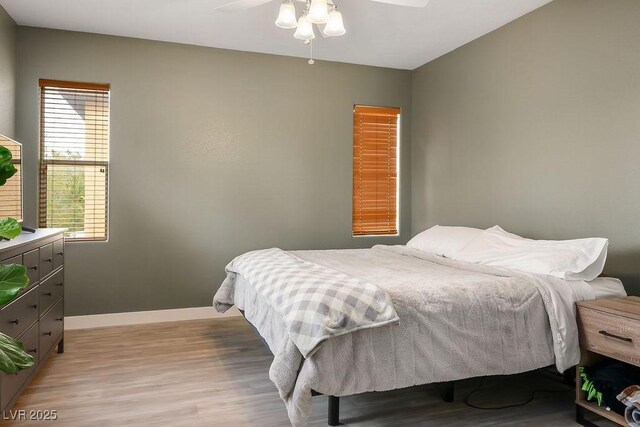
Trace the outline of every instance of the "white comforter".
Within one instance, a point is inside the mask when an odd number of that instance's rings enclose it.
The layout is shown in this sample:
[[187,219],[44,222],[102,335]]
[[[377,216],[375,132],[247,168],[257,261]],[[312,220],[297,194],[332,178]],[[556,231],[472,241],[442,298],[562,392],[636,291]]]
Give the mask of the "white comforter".
[[454,261],[399,246],[377,246],[366,250],[300,251],[292,253],[303,259],[373,283],[389,294],[400,320],[399,324],[364,330],[329,339],[311,357],[304,359],[287,334],[282,318],[264,299],[259,297],[251,283],[238,276],[233,293],[233,303],[245,311],[245,316],[256,327],[275,355],[269,376],[280,391],[293,425],[302,425],[310,412],[311,390],[337,396],[385,390],[485,375],[511,374],[535,369],[555,363],[561,372],[579,361],[578,333],[575,318],[575,301],[593,298],[593,292],[587,282],[562,280]]

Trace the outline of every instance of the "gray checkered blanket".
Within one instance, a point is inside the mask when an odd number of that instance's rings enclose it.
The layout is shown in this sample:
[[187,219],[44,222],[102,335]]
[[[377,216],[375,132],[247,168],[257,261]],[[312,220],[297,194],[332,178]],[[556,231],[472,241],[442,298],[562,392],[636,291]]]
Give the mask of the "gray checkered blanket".
[[222,313],[233,305],[233,286],[237,274],[248,280],[259,294],[283,317],[289,337],[305,358],[310,357],[326,339],[365,329],[379,327],[400,321],[388,294],[375,285],[324,266],[307,261],[277,248],[249,252],[237,257],[226,266],[227,277],[214,297],[214,307]]

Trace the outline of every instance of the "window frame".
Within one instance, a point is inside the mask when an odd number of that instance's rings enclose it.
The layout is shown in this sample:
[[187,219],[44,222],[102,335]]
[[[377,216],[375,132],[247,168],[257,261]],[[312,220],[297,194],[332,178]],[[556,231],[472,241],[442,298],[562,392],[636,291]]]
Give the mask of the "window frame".
[[[73,237],[65,235],[65,243],[100,243],[109,241],[110,229],[110,175],[109,171],[111,160],[111,85],[107,83],[88,83],[71,81],[44,79],[39,79],[39,136],[38,199],[38,209],[37,216],[39,228],[47,228],[47,220],[46,213],[42,215],[47,210],[47,190],[43,191],[43,182],[47,182],[46,174],[48,165],[71,166],[93,166],[105,169],[105,229],[104,236],[98,237]],[[45,158],[44,129],[44,120],[45,104],[43,95],[45,88],[75,89],[82,90],[107,91],[108,110],[107,119],[107,161],[84,160],[54,160]],[[43,172],[46,177],[43,179]]]
[[355,234],[355,228],[354,215],[355,211],[354,207],[355,191],[355,169],[353,163],[355,159],[355,135],[352,131],[352,211],[351,230],[352,238],[392,238],[400,236],[401,232],[401,189],[400,185],[401,179],[401,160],[402,116],[403,112],[401,107],[393,107],[377,105],[363,104],[353,104],[352,115],[353,119],[352,128],[355,128],[355,115],[357,107],[364,108],[377,108],[391,110],[397,110],[396,153],[395,151],[396,163],[396,184],[395,188],[396,202],[395,213],[396,233],[362,234]]

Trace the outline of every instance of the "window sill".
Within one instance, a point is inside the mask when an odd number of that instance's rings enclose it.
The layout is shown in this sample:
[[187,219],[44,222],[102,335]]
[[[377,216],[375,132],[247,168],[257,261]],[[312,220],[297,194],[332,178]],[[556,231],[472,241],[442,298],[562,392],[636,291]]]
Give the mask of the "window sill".
[[391,238],[398,237],[401,235],[398,233],[396,234],[383,234],[375,235],[377,234],[367,235],[352,235],[352,238]]

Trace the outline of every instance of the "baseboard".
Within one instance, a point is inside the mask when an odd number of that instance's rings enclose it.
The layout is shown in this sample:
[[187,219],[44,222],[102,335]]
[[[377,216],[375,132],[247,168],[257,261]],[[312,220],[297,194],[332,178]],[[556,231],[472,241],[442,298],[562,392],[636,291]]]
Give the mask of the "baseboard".
[[131,325],[164,322],[205,319],[240,316],[241,314],[236,307],[233,307],[225,313],[219,313],[211,306],[209,307],[202,307],[145,311],[74,316],[65,317],[64,322],[64,329],[67,330],[97,328],[101,327]]

